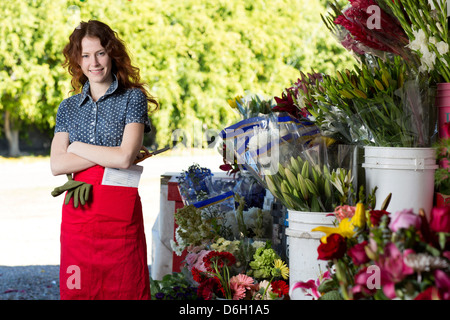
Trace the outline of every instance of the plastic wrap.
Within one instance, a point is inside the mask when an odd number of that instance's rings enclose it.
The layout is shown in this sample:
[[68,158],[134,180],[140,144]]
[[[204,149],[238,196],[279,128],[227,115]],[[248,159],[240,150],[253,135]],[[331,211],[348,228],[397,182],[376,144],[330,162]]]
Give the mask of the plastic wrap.
[[183,171],[181,175],[178,178],[178,186],[184,205],[189,205],[199,201],[204,200],[214,195],[215,195],[213,187],[212,180],[213,175],[210,169],[201,167],[197,164],[194,164],[189,167],[187,171]]
[[[276,197],[289,209],[307,211],[332,211],[334,204],[340,203],[340,197],[337,193],[341,184],[351,185],[353,178],[351,169],[347,167],[339,167],[333,168],[328,155],[328,147],[333,141],[322,136],[319,130],[311,121],[300,121],[287,114],[277,113],[269,116],[254,118],[242,121],[222,131],[222,138],[232,146],[236,157],[241,164]],[[340,188],[344,193],[347,188]]]

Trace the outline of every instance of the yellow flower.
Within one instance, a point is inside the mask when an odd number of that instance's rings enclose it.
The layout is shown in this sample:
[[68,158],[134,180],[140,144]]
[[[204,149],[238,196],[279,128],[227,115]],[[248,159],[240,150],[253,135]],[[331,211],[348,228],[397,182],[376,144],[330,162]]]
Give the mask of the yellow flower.
[[237,107],[237,103],[242,104],[243,102],[243,97],[239,95],[240,96],[237,96],[233,99],[228,99],[227,101],[230,106],[234,109],[238,108]]
[[364,204],[360,202],[356,204],[356,210],[354,215],[351,220],[352,223],[355,227],[360,228],[364,228],[365,224],[365,211]]
[[320,226],[313,229],[310,231],[318,231],[323,232],[327,235],[321,238],[322,243],[326,243],[326,237],[327,237],[331,234],[335,233],[339,234],[345,238],[349,238],[353,237],[355,233],[354,231],[354,227],[350,219],[346,218],[342,220],[341,221],[338,227],[330,227]]
[[280,259],[275,259],[274,262],[274,267],[272,270],[272,274],[274,277],[281,276],[284,278],[282,279],[287,279],[289,276],[289,269],[285,263]]
[[355,229],[360,228],[364,228],[366,219],[365,214],[365,209],[363,203],[358,203],[356,207],[355,213],[352,218],[346,218],[342,219],[338,226],[339,227],[330,227],[320,226],[313,229],[310,231],[318,231],[323,232],[327,235],[321,238],[322,243],[326,243],[326,238],[331,234],[335,233],[339,234],[345,238],[352,238],[355,234]]

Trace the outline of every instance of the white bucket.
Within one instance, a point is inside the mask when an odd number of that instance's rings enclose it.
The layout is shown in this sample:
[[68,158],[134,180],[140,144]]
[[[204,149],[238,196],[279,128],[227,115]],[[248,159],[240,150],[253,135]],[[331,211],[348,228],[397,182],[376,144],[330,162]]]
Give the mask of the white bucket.
[[[312,229],[321,226],[333,227],[334,216],[326,216],[330,213],[316,212],[305,212],[288,210],[288,215],[289,227],[285,230],[288,237],[289,247],[290,288],[299,281],[305,282],[312,279],[315,280],[326,270],[327,261],[318,260],[318,254],[317,249],[320,243],[320,238],[326,234],[319,232],[311,232]],[[298,289],[293,291],[290,297],[291,300],[310,300],[313,298],[302,294],[302,290]]]
[[428,215],[433,207],[434,185],[434,177],[435,171],[438,167],[436,160],[435,149],[431,148],[411,148],[365,147],[365,161],[363,165],[366,175],[366,191],[369,192],[376,186],[378,187],[376,194],[377,206],[377,210],[389,194],[392,193],[392,197],[388,209],[389,212],[395,212],[407,209],[413,209],[416,214],[422,208]]

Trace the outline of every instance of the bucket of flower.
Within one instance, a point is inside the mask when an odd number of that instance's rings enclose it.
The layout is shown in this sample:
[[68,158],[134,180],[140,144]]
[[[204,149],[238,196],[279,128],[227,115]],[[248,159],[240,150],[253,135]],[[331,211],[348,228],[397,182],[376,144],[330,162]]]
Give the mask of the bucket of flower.
[[297,283],[290,287],[291,292],[300,290],[318,300],[336,299],[367,300],[411,299],[418,300],[450,300],[450,257],[449,253],[450,243],[450,207],[433,208],[428,217],[423,210],[417,213],[410,209],[389,213],[384,204],[381,210],[366,209],[363,203],[358,203],[354,215],[340,220],[336,228],[320,227],[314,230],[326,233],[317,249],[320,260],[327,261],[328,265],[326,271],[317,279]]
[[[437,7],[445,5],[440,1],[380,1],[353,1],[347,8],[338,2],[332,4],[332,9],[324,19],[326,25],[347,50],[352,52],[358,62],[352,70],[337,71],[335,75],[325,75],[316,81],[305,82],[305,89],[301,93],[308,111],[314,116],[316,125],[324,132],[345,142],[365,147],[365,158],[366,190],[371,190],[377,185],[377,198],[384,198],[392,192],[391,210],[401,210],[406,207],[413,207],[416,212],[423,207],[429,213],[433,204],[434,174],[437,167],[432,143],[436,137],[437,110],[435,106],[436,83],[450,81],[448,58],[448,39],[442,26],[446,21],[446,15]],[[369,3],[378,3],[379,15],[370,16]],[[416,16],[420,11],[422,18]],[[378,21],[378,27],[373,26]]]
[[239,188],[234,188],[235,192],[230,191],[214,197],[185,206],[175,212],[175,219],[177,226],[175,233],[176,241],[172,241],[172,248],[178,255],[187,250],[182,272],[184,276],[197,291],[197,297],[204,300],[219,299],[288,299],[288,285],[289,269],[276,251],[271,246],[271,241],[263,240],[272,238],[272,225],[270,212],[259,207],[249,207],[244,199],[253,199]]

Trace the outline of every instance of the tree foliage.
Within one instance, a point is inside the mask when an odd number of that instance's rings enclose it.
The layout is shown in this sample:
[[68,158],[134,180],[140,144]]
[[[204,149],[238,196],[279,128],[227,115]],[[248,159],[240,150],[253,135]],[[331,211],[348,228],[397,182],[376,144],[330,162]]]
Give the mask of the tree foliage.
[[320,14],[326,12],[322,0],[160,0],[145,1],[137,0],[84,1],[50,0],[25,0],[21,1],[0,1],[0,11],[5,18],[0,21],[0,112],[10,111],[16,127],[34,123],[42,127],[54,127],[57,107],[61,101],[68,96],[70,89],[70,79],[61,66],[63,59],[61,52],[70,34],[81,20],[98,19],[110,25],[127,44],[135,64],[140,68],[142,77],[148,84],[150,92],[160,101],[160,110],[150,116],[156,131],[156,142],[161,145],[167,144],[172,138],[172,131],[182,128],[191,138],[197,129],[197,140],[205,128],[220,130],[237,119],[225,100],[248,91],[272,97],[278,96],[299,77],[299,69],[309,72],[313,67],[315,71],[329,73],[349,62],[350,58],[331,36],[320,19]]

